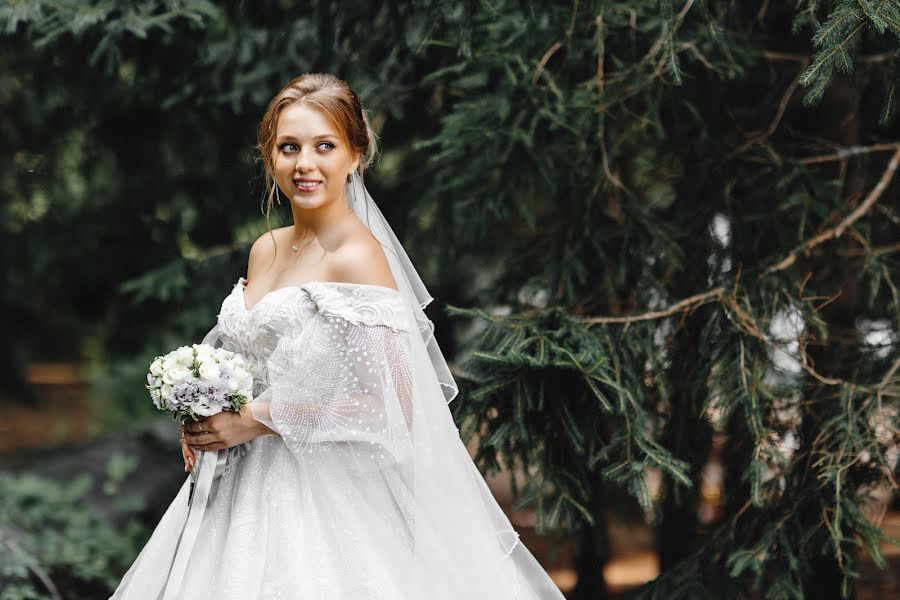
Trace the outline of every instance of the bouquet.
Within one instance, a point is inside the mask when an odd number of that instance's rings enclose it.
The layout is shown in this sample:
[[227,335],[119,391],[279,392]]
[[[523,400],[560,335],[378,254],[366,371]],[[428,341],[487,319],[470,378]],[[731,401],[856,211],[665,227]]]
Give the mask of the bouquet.
[[155,405],[159,410],[170,413],[175,420],[184,423],[189,418],[198,421],[226,410],[239,413],[242,406],[252,400],[252,377],[244,359],[240,354],[202,344],[180,347],[164,356],[156,357],[150,366],[146,386]]
[[[146,386],[157,409],[172,415],[175,420],[184,423],[189,419],[197,421],[224,411],[239,412],[244,405],[252,400],[252,376],[244,358],[240,354],[203,344],[180,347],[163,356],[156,357],[150,366]],[[192,469],[190,494],[192,498],[194,486],[199,476],[197,469]]]

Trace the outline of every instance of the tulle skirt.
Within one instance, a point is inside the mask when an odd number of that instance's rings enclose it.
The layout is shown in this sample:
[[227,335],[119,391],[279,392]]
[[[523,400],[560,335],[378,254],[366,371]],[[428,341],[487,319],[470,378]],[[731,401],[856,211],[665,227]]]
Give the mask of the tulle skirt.
[[[416,546],[415,528],[429,529],[429,523],[416,520],[414,504],[404,506],[405,478],[390,469],[347,469],[345,453],[317,453],[307,462],[298,459],[278,436],[264,435],[230,451],[226,471],[215,482],[178,598],[182,600],[397,600],[409,598],[502,600],[563,597],[512,530],[503,540],[488,530],[483,538],[449,539]],[[113,595],[114,600],[144,600],[161,598],[188,511],[189,476]],[[473,463],[466,458],[485,494],[491,495]],[[459,452],[467,452],[460,441]]]

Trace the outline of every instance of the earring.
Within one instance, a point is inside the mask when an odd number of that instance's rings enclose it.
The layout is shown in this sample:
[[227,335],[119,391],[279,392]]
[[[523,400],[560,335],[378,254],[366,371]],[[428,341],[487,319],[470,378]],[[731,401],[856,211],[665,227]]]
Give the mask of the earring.
[[276,199],[277,203],[280,207],[281,204],[281,202],[279,190],[277,183],[275,187]]

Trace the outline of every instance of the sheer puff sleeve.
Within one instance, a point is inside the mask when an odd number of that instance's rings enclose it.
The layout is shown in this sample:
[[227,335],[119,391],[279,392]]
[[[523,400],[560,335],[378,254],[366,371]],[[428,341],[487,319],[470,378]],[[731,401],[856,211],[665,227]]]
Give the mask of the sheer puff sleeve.
[[393,463],[405,461],[412,452],[413,388],[410,359],[410,337],[414,330],[412,319],[399,293],[387,287],[354,284],[340,285],[324,282],[304,285],[317,309],[299,333],[283,336],[267,360],[268,387],[250,404],[252,416],[280,435],[297,458],[325,451],[346,453],[354,457],[358,465]]

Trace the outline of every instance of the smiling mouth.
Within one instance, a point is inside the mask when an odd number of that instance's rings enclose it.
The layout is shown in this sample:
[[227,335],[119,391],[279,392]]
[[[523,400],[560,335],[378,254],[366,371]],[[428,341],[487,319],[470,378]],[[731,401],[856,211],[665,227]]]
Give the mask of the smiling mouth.
[[293,181],[295,188],[301,191],[311,191],[317,189],[321,182],[322,181],[308,182],[297,180]]

